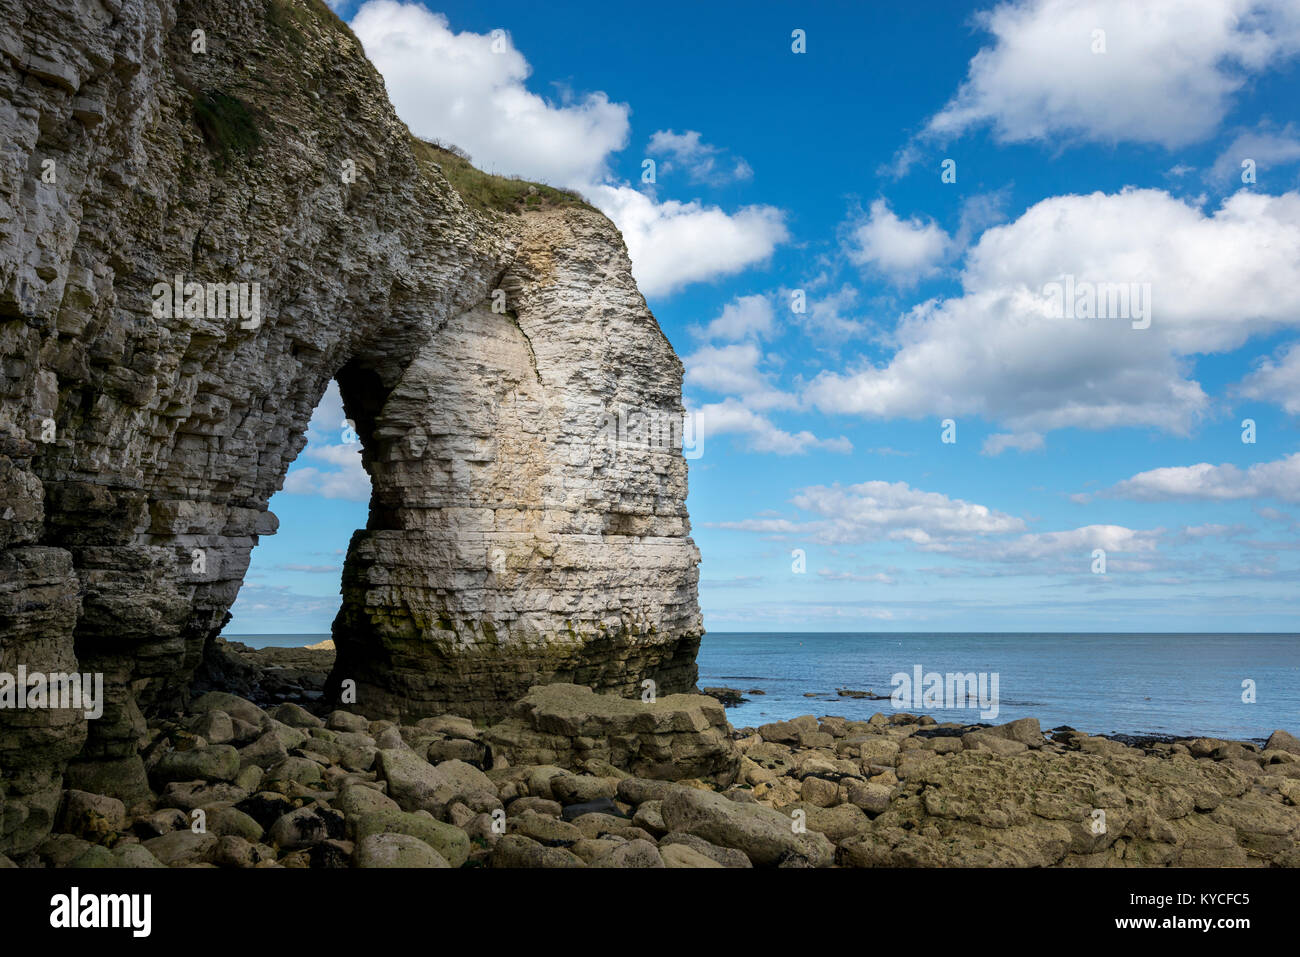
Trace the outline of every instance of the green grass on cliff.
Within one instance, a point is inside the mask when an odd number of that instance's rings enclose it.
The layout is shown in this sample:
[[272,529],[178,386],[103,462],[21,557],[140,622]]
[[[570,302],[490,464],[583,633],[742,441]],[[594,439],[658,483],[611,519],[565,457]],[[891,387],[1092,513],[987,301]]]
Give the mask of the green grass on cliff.
[[217,90],[208,90],[195,95],[193,103],[194,117],[210,149],[216,154],[219,163],[223,168],[234,155],[248,156],[261,144],[261,137],[252,113],[244,102],[238,98]]
[[591,208],[581,195],[574,191],[530,182],[517,177],[505,177],[484,172],[473,166],[468,155],[459,149],[411,136],[411,143],[414,154],[421,164],[436,164],[453,187],[467,203],[480,209],[511,213],[517,213],[525,210],[573,206]]
[[306,43],[305,33],[318,26],[344,30],[350,33],[350,29],[323,0],[269,0],[266,15],[267,23],[274,29],[293,40],[299,47]]

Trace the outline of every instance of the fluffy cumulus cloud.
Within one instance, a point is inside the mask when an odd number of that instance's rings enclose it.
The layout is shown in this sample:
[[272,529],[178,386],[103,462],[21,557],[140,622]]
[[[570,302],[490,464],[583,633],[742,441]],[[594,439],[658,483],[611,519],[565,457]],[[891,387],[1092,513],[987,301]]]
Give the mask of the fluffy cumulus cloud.
[[718,185],[751,179],[754,171],[743,158],[729,158],[725,150],[702,141],[701,133],[689,130],[679,134],[671,130],[660,130],[652,135],[647,148],[649,156],[663,158],[658,167],[658,173],[669,174],[680,168],[685,170],[692,182]]
[[849,259],[856,264],[877,270],[900,284],[909,284],[934,272],[948,251],[950,240],[945,231],[933,222],[914,217],[904,221],[891,211],[884,199],[872,202],[868,216],[852,225],[847,252]]
[[1044,438],[1039,432],[1017,433],[1000,433],[991,435],[986,438],[981,449],[981,454],[988,456],[997,456],[1009,449],[1014,449],[1020,451],[1035,451],[1043,449],[1045,445]]
[[[838,290],[816,294],[805,292],[804,309],[801,313],[791,311],[792,317],[807,333],[810,344],[820,347],[837,345],[847,340],[863,336],[871,331],[871,324],[855,314],[859,305],[860,293],[854,286],[844,283]],[[786,292],[787,301],[794,302],[790,297],[795,291]]]
[[835,545],[856,544],[886,540],[907,542],[921,546],[979,536],[1022,532],[1026,527],[1021,519],[977,504],[914,488],[903,482],[869,481],[848,486],[812,486],[801,490],[790,500],[796,507],[817,517],[810,520],[794,520],[778,517],[763,517],[732,522],[716,523],[716,527],[787,536],[803,536],[817,543]]
[[369,501],[371,493],[370,480],[362,465],[360,444],[346,419],[337,383],[331,380],[310,421],[307,432],[308,443],[301,457],[321,464],[315,465],[294,464],[286,475],[283,489],[286,493],[354,501]]
[[764,352],[759,339],[775,334],[778,326],[771,300],[764,295],[741,296],[726,305],[719,316],[704,327],[693,330],[696,336],[709,341],[683,358],[685,387],[726,397],[719,401],[696,405],[688,400],[698,434],[707,440],[728,435],[741,437],[749,451],[795,456],[812,451],[851,453],[853,444],[845,437],[822,438],[806,430],[792,432],[779,428],[765,413],[778,409],[792,409],[798,406],[797,396],[778,387],[776,373],[770,367],[780,364]]
[[1139,473],[1117,484],[1109,493],[1114,496],[1148,502],[1163,501],[1270,499],[1293,503],[1300,502],[1300,453],[1295,453],[1279,460],[1255,464],[1243,469],[1231,464],[1214,465],[1207,463],[1184,466],[1160,468]]
[[[1108,570],[1137,572],[1152,571],[1167,561],[1160,557],[1162,543],[1183,543],[1233,533],[1227,526],[1184,529],[1173,537],[1163,528],[1135,529],[1113,524],[1097,524],[1055,531],[1031,532],[1021,518],[943,494],[914,488],[903,482],[871,481],[849,486],[813,486],[799,490],[790,501],[804,514],[798,518],[769,513],[737,521],[706,523],[708,527],[755,533],[771,539],[835,547],[887,542],[902,543],[917,551],[963,562],[926,570],[944,576],[989,575],[1091,574],[1096,549],[1105,551]],[[825,582],[894,584],[896,574],[821,570],[817,574]]]
[[721,397],[720,401],[699,403],[687,398],[697,433],[707,441],[728,436],[737,437],[748,451],[788,456],[818,451],[845,454],[853,452],[853,444],[844,436],[825,438],[806,430],[790,431],[779,427],[768,414],[776,410],[793,410],[799,407],[798,395],[780,388],[778,375],[781,359],[765,352],[761,341],[781,332],[771,297],[764,294],[738,297],[725,305],[721,313],[706,325],[692,329],[693,336],[706,342],[683,358],[685,388]]
[[724,306],[722,313],[701,330],[694,330],[697,336],[708,339],[740,340],[751,336],[761,338],[771,335],[776,325],[774,310],[770,299],[763,295],[740,296]]
[[1211,169],[1209,180],[1222,187],[1240,186],[1245,170],[1242,164],[1248,161],[1253,163],[1256,180],[1262,182],[1262,177],[1271,170],[1300,162],[1300,130],[1293,124],[1289,124],[1281,130],[1263,128],[1240,133],[1218,158]]
[[1116,525],[1091,525],[1068,530],[1025,534],[1002,541],[954,544],[939,542],[929,546],[927,550],[947,553],[983,561],[1011,563],[1034,563],[1054,559],[1081,562],[1092,557],[1091,552],[1100,548],[1108,554],[1127,554],[1157,551],[1164,529],[1138,530]]
[[1300,343],[1291,343],[1280,356],[1261,358],[1254,368],[1237,387],[1236,392],[1243,397],[1274,403],[1290,414],[1300,414]]
[[[987,230],[966,256],[960,297],[922,302],[900,319],[894,338],[895,352],[887,362],[821,373],[810,382],[803,397],[819,409],[878,418],[977,415],[1023,434],[1067,427],[1151,426],[1183,434],[1209,410],[1209,398],[1190,374],[1190,356],[1239,347],[1250,336],[1300,322],[1300,193],[1271,196],[1241,190],[1210,214],[1161,190],[1129,190],[1114,194],[1066,195],[1042,200],[1013,222]],[[1073,310],[1065,309],[1066,288],[1073,290]]]
[[730,395],[742,400],[747,407],[762,409],[790,407],[796,398],[777,389],[770,375],[759,368],[765,357],[757,343],[744,342],[704,346],[684,358],[686,385],[721,395]]
[[492,172],[516,174],[561,185],[599,181],[607,173],[607,156],[627,144],[629,106],[611,102],[604,93],[592,93],[571,102],[552,103],[529,91],[524,84],[532,69],[505,32],[482,34],[452,31],[447,18],[416,3],[371,0],[360,7],[350,24],[372,62],[383,75],[393,106],[415,134],[455,144],[469,152],[478,166]]
[[960,133],[973,126],[991,124],[995,136],[1003,142],[1085,140],[1111,143],[1123,141],[1154,143],[1173,149],[1211,136],[1250,77],[1280,64],[1300,51],[1300,8],[1291,0],[1026,0],[1014,0],[977,16],[977,22],[993,39],[970,61],[967,78],[951,101],[928,122],[927,133],[942,137]]
[[642,292],[649,296],[669,294],[690,283],[731,275],[767,260],[778,245],[788,238],[784,214],[773,206],[749,205],[733,213],[696,201],[659,200],[625,185],[601,185],[587,188],[586,195],[608,215],[622,231],[633,265],[633,272]]
[[814,486],[801,490],[792,500],[796,507],[834,521],[821,537],[824,541],[848,543],[886,538],[924,544],[940,539],[1015,531],[1024,528],[1022,520],[981,505],[951,498],[943,494],[915,489],[903,482],[870,481],[849,486]]
[[[417,135],[456,145],[467,151],[481,169],[505,175],[517,175],[579,190],[612,219],[623,232],[638,283],[647,296],[667,295],[690,283],[715,279],[764,262],[787,236],[783,213],[770,206],[753,205],[731,212],[698,201],[662,200],[610,179],[609,158],[628,144],[630,107],[598,92],[549,101],[526,88],[531,68],[507,32],[454,32],[446,18],[416,3],[393,0],[367,0],[349,23],[383,77],[397,113]],[[651,143],[700,181],[747,178],[750,170],[743,160],[725,160],[725,151],[703,142],[698,132],[659,131]]]
[[707,442],[726,435],[743,437],[749,451],[784,455],[800,455],[815,450],[846,454],[852,451],[852,443],[843,436],[828,439],[820,438],[806,430],[791,432],[779,428],[766,416],[755,410],[754,404],[729,397],[721,402],[705,404],[691,409],[698,434]]

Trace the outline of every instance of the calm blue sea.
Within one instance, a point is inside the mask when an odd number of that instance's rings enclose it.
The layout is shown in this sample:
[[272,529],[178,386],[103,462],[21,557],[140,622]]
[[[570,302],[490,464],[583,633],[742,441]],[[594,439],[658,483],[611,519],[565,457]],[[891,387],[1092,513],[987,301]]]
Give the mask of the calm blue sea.
[[[1148,733],[1209,736],[1241,739],[1264,738],[1278,727],[1300,735],[1300,634],[1114,634],[738,633],[708,633],[698,656],[700,685],[764,690],[739,707],[728,709],[729,721],[738,727],[809,714],[865,718],[876,712],[922,711],[942,720],[999,723],[1026,716],[1038,717],[1045,729],[1065,724],[1090,733]],[[834,694],[840,687],[889,695],[894,673],[912,674],[917,664],[926,672],[998,675],[998,716],[982,719],[977,709],[894,707],[890,701],[841,699]],[[299,646],[322,641],[327,635],[226,636],[253,646]],[[1255,703],[1243,703],[1243,681],[1254,681]]]

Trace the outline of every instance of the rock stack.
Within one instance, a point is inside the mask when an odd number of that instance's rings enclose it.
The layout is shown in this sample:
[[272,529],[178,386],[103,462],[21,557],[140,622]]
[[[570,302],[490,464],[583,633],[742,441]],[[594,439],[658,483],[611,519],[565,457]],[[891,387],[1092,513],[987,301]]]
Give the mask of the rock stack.
[[500,716],[538,680],[571,681],[628,695],[652,678],[662,694],[693,689],[701,624],[696,595],[698,553],[689,536],[682,450],[621,426],[645,416],[680,420],[682,367],[637,290],[619,231],[578,197],[487,176],[464,165],[454,187],[442,167],[456,156],[413,138],[389,105],[382,82],[349,29],[319,0],[3,0],[0,20],[0,282],[0,669],[102,674],[108,709],[89,723],[79,711],[0,712],[0,851],[28,852],[53,825],[63,785],[133,803],[151,788],[140,752],[148,716],[181,709],[240,588],[253,546],[279,524],[267,505],[304,443],[308,418],[335,378],[354,434],[374,488],[369,521],[347,548],[333,690],[347,686],[370,715],[410,721],[451,711],[480,719]]

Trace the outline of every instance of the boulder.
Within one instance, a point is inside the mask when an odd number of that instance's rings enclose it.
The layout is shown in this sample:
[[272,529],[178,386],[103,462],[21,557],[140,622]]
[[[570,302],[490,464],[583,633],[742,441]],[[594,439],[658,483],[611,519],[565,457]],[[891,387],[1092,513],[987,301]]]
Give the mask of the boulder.
[[414,837],[401,833],[384,832],[370,835],[357,844],[354,861],[357,868],[449,868],[449,864],[434,848]]
[[187,710],[194,715],[215,711],[224,713],[230,718],[246,722],[256,727],[261,727],[266,718],[265,713],[255,704],[234,694],[218,691],[210,691],[193,700]]
[[618,844],[612,849],[594,859],[591,863],[592,867],[629,869],[662,868],[666,866],[656,845],[651,841],[640,839]]
[[763,805],[737,803],[713,793],[690,789],[682,789],[671,793],[663,800],[662,811],[665,824],[670,830],[692,834],[712,843],[742,851],[757,866],[774,866],[791,856],[802,857],[814,866],[827,866],[831,863],[834,847],[821,833],[808,831],[798,832],[796,819]]
[[122,801],[112,797],[71,789],[66,792],[62,806],[58,824],[59,829],[97,843],[109,835],[124,829],[126,824],[126,808]]
[[323,720],[297,704],[290,702],[286,702],[273,709],[270,713],[275,719],[291,727],[306,729],[324,727],[325,723]]
[[597,693],[585,686],[566,684],[534,686],[516,705],[510,717],[488,729],[483,736],[495,755],[502,755],[514,765],[555,763],[573,769],[589,759],[605,761],[617,769],[642,777],[661,780],[704,778],[720,784],[731,784],[739,770],[740,760],[721,703],[705,695],[672,694],[650,702]]
[[331,805],[341,811],[349,818],[359,816],[372,811],[400,811],[400,806],[385,794],[375,788],[354,784],[341,789]]
[[1265,750],[1279,750],[1288,752],[1292,754],[1300,755],[1300,740],[1286,731],[1278,728],[1269,737],[1265,745]]
[[685,844],[670,844],[660,848],[660,855],[665,867],[670,868],[721,868],[725,866]]
[[1045,741],[1038,719],[1030,717],[1013,721],[987,729],[984,733],[996,737],[1019,742],[1031,748],[1041,748]]
[[383,834],[401,834],[416,838],[438,851],[451,867],[461,867],[469,857],[470,844],[468,835],[458,827],[438,821],[424,815],[399,811],[381,810],[364,813],[357,817],[353,825],[353,834],[359,845],[371,836]]
[[341,839],[344,835],[345,818],[341,812],[316,804],[312,804],[287,813],[278,818],[268,831],[268,840],[281,850],[294,850],[331,839]]
[[566,848],[547,847],[521,835],[506,834],[494,847],[489,859],[491,866],[495,868],[567,868],[587,866],[585,861]]
[[162,756],[153,769],[153,778],[162,783],[199,780],[206,781],[233,781],[240,771],[240,756],[236,748],[230,745],[213,745],[182,751],[172,751]]
[[199,834],[187,829],[178,830],[144,842],[142,847],[168,868],[208,862],[216,848],[218,839],[215,835],[205,833]]

